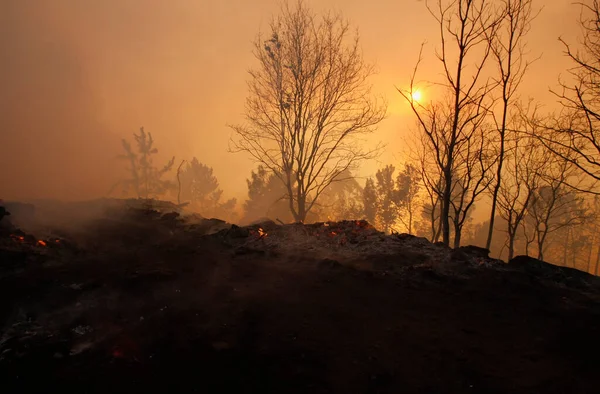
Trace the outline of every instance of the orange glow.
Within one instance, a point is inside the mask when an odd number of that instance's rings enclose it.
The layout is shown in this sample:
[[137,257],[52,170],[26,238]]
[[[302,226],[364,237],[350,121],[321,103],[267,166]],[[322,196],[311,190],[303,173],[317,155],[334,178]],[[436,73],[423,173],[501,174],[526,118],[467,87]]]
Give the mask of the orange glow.
[[[186,1],[131,0],[127,1],[65,1],[38,2],[12,1],[4,13],[11,22],[3,24],[7,32],[1,36],[3,55],[11,62],[3,62],[3,94],[15,98],[3,104],[4,115],[0,117],[3,163],[20,163],[17,171],[9,165],[0,166],[3,198],[9,200],[44,198],[82,200],[104,197],[111,186],[127,175],[126,163],[113,159],[122,153],[121,138],[129,139],[143,125],[155,136],[159,164],[176,155],[177,162],[197,156],[200,161],[213,168],[226,199],[237,197],[240,204],[247,198],[246,180],[255,166],[249,155],[229,153],[231,130],[226,126],[243,123],[249,69],[254,69],[258,64],[252,53],[252,42],[261,29],[261,23],[279,15],[279,1],[242,2],[232,11],[230,2]],[[378,74],[372,76],[373,96],[389,99],[390,116],[383,121],[376,133],[365,137],[365,148],[371,149],[381,142],[388,147],[375,160],[361,163],[357,175],[365,178],[373,175],[382,164],[405,162],[405,141],[417,132],[414,114],[395,88],[408,89],[422,42],[428,42],[414,87],[419,87],[423,104],[445,97],[437,89],[441,71],[434,52],[439,44],[438,27],[422,1],[374,2],[321,0],[308,3],[316,14],[333,8],[351,22],[350,30],[358,29],[366,63],[377,63]],[[558,75],[571,66],[559,41],[548,37],[565,36],[568,42],[576,41],[571,35],[578,31],[579,8],[564,0],[547,0],[527,39],[531,44],[531,60],[543,52],[545,62],[533,62],[521,90],[522,96],[533,96],[552,113],[556,100],[546,87],[555,83]],[[224,19],[228,21],[230,29],[222,29]],[[120,196],[118,187],[110,197]],[[57,47],[49,50],[47,42],[51,42]],[[62,174],[61,183],[52,174]],[[172,171],[165,179],[174,179]]]
[[258,228],[257,233],[258,231],[259,238],[263,238],[267,236],[268,235],[262,228]]
[[38,246],[45,246],[43,247],[47,246],[47,243],[46,242],[42,240],[38,240],[37,243]]

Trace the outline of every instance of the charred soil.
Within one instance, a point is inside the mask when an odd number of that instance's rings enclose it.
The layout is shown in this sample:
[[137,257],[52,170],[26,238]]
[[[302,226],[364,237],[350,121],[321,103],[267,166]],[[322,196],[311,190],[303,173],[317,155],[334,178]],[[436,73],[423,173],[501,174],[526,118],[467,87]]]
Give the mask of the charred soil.
[[488,258],[485,251],[475,248],[453,250],[407,235],[384,236],[363,221],[302,225],[278,225],[269,222],[242,228],[219,221],[163,214],[156,209],[115,209],[74,232],[48,230],[35,236],[5,228],[0,236],[0,377],[2,392],[127,393],[204,392],[296,393],[597,393],[600,383],[600,287],[596,277],[521,258],[508,265]]

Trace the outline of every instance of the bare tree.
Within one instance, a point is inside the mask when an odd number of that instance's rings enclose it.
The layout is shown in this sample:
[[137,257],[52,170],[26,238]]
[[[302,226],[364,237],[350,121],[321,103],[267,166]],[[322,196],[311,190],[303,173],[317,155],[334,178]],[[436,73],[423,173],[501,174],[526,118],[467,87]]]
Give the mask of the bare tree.
[[443,176],[438,165],[433,155],[431,155],[428,149],[427,138],[424,134],[419,134],[411,147],[411,160],[415,163],[421,183],[422,189],[425,193],[424,197],[425,201],[422,207],[422,218],[429,223],[429,231],[421,230],[423,235],[429,232],[431,242],[438,242],[441,234],[441,203]]
[[[486,124],[486,111],[480,102],[462,108],[462,116],[469,120],[461,124],[460,138],[455,141],[450,179],[452,180],[450,192],[448,219],[452,226],[451,232],[454,237],[453,247],[460,246],[463,227],[469,218],[475,203],[488,188],[491,181],[490,173],[494,163],[494,158],[489,148],[489,141],[486,136],[489,132],[489,128]],[[424,106],[420,115],[429,127],[417,142],[417,147],[413,149],[418,160],[425,190],[429,197],[430,205],[427,206],[427,213],[430,217],[432,226],[432,239],[436,239],[436,223],[443,230],[443,208],[445,200],[445,176],[443,166],[440,165],[448,151],[447,133],[453,118],[449,104],[439,103],[431,103],[425,110]],[[438,219],[436,217],[438,204],[441,212]],[[422,125],[420,129],[425,130]]]
[[339,180],[340,174],[356,165],[359,161],[373,157],[377,149],[365,149],[359,137],[372,133],[385,115],[386,107],[373,99],[368,81],[375,69],[364,61],[360,48],[358,34],[352,34],[349,23],[338,14],[329,13],[318,19],[301,0],[292,6],[285,2],[279,16],[272,20],[268,37],[259,34],[255,42],[254,55],[258,62],[258,67],[250,71],[249,94],[246,103],[246,123],[233,126],[232,151],[243,151],[277,175],[286,188],[289,207],[296,221],[303,221],[322,193],[333,182]]
[[[571,82],[560,79],[561,89],[552,92],[559,98],[563,108],[561,112],[550,127],[552,132],[537,136],[546,148],[562,159],[568,162],[587,176],[588,183],[580,191],[599,194],[593,188],[600,179],[600,5],[599,0],[594,0],[587,3],[578,3],[582,8],[580,23],[583,33],[580,43],[580,49],[575,49],[564,40],[560,39],[564,45],[566,55],[572,60],[573,66],[569,71]],[[568,122],[560,121],[568,118]]]
[[527,115],[523,114],[519,116],[515,115],[515,119],[512,123],[521,130],[505,130],[505,170],[497,197],[498,213],[506,222],[506,231],[507,235],[506,244],[508,251],[508,261],[514,257],[515,249],[515,243],[517,236],[530,207],[532,199],[540,181],[543,166],[547,164],[548,158],[548,152],[537,140],[530,135],[535,133],[521,132],[532,124],[522,117]]
[[546,244],[549,236],[561,229],[582,224],[587,216],[587,212],[584,205],[584,201],[579,194],[569,187],[569,181],[573,176],[573,167],[568,161],[558,159],[544,163],[544,173],[540,176],[539,187],[534,191],[531,201],[528,218],[536,241],[538,259],[543,261]]
[[447,91],[447,101],[425,106],[414,100],[415,76],[422,58],[420,54],[408,90],[397,89],[410,105],[417,119],[421,129],[427,137],[430,150],[443,177],[443,188],[441,197],[442,209],[441,219],[444,244],[450,245],[450,212],[453,188],[455,184],[453,177],[461,147],[466,147],[465,143],[474,123],[482,124],[480,119],[487,116],[491,103],[486,103],[494,86],[493,82],[482,76],[492,48],[489,38],[495,35],[500,19],[489,0],[454,0],[448,2],[437,0],[436,7],[426,6],[439,25],[441,49],[436,53],[443,69],[443,86]]
[[532,0],[502,0],[502,18],[498,28],[493,35],[489,36],[491,51],[497,67],[497,83],[500,90],[500,104],[499,117],[493,116],[498,134],[498,149],[495,182],[492,192],[492,200],[486,248],[490,249],[492,241],[497,203],[502,181],[506,139],[510,108],[520,85],[528,68],[531,63],[525,59],[527,50],[525,39],[530,29],[532,20],[536,15],[532,13]]
[[591,214],[591,226],[588,230],[589,236],[589,252],[587,258],[587,268],[585,272],[592,273],[592,267],[591,267],[594,248],[597,248],[597,251],[595,265],[596,266],[595,273],[597,276],[598,265],[600,261],[600,246],[597,241],[598,233],[598,221],[600,218],[600,196],[594,195],[590,202],[590,207],[589,211]]
[[485,146],[489,143],[484,134],[489,131],[482,123],[483,117],[474,119],[469,131],[464,133],[464,141],[457,145],[457,155],[452,173],[453,177],[453,183],[450,204],[451,208],[450,215],[452,221],[454,233],[454,248],[460,247],[463,229],[471,213],[475,203],[488,188],[491,181],[490,172],[495,162],[490,156],[489,149]]

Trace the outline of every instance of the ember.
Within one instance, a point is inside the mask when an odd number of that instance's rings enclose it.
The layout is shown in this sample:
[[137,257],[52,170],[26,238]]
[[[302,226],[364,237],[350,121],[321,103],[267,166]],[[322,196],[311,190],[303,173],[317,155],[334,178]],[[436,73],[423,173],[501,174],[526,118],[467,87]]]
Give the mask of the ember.
[[263,229],[259,227],[257,231],[259,236],[259,238],[264,238],[268,235],[267,234]]
[[43,246],[43,247],[47,246],[47,243],[46,242],[42,240],[38,240],[37,243],[38,246]]
[[11,233],[10,237],[15,240],[20,242],[24,242],[25,241],[25,237],[23,236],[12,234]]

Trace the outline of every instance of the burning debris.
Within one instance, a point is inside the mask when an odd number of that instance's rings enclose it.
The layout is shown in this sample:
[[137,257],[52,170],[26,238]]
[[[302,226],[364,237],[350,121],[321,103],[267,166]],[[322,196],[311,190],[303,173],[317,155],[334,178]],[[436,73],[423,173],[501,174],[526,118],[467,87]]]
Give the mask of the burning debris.
[[11,234],[10,233],[10,238],[18,242],[25,242],[25,237],[21,235]]
[[259,227],[257,230],[257,232],[259,239],[263,239],[266,238],[267,234],[263,229]]
[[239,227],[234,225],[213,234],[214,238],[221,239],[234,248],[236,254],[279,252],[294,255],[305,255],[310,254],[326,258],[354,260],[366,255],[393,255],[411,253],[428,257],[419,259],[430,261],[436,260],[441,261],[448,258],[451,249],[431,244],[428,240],[404,234],[386,235],[379,231],[365,220],[351,220],[336,222],[325,222],[310,224],[302,224],[298,223],[279,225],[272,222],[265,222],[246,227]]
[[[88,232],[97,234],[94,240],[86,246],[96,249],[109,247],[108,243],[129,249],[142,242],[166,243],[171,244],[170,249],[175,250],[180,247],[187,248],[200,242],[201,238],[207,237],[224,242],[233,248],[234,253],[265,253],[274,252],[295,255],[304,255],[309,254],[325,258],[354,260],[366,255],[375,255],[386,256],[410,253],[427,256],[419,260],[434,261],[445,261],[449,259],[450,250],[442,246],[430,244],[426,239],[405,235],[386,235],[364,220],[349,220],[337,222],[278,224],[272,221],[265,219],[245,227],[236,226],[217,219],[206,219],[197,214],[184,213],[179,206],[165,202],[142,200],[126,200],[122,202],[110,200],[104,210],[104,217],[90,223]],[[36,237],[14,228],[10,235],[10,239],[15,247],[24,246],[36,248],[39,252],[58,247],[65,248],[65,243],[62,238],[52,237]]]

